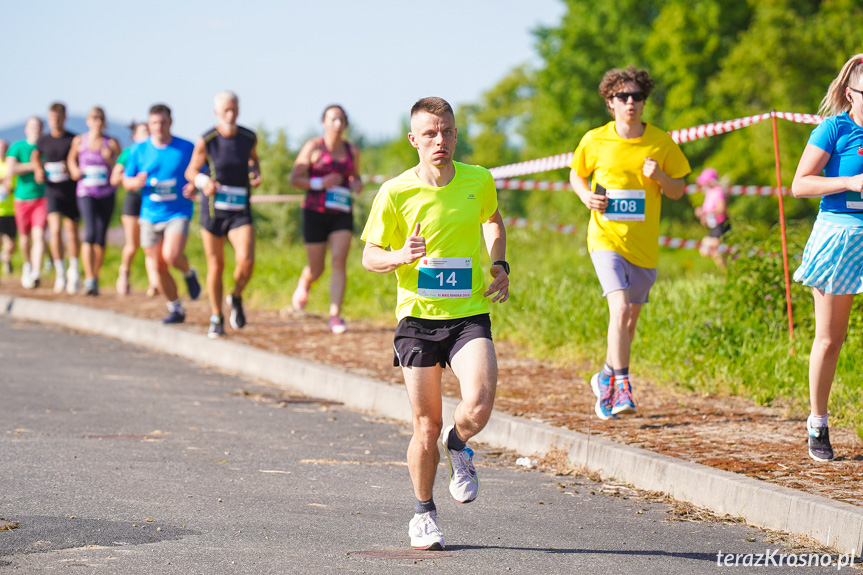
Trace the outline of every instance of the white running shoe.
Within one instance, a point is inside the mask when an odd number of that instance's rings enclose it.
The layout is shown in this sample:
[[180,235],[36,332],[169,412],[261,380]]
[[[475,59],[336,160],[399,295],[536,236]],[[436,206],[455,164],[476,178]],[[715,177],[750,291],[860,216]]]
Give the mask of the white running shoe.
[[21,280],[22,287],[26,289],[31,289],[35,286],[32,277],[32,266],[30,262],[25,262],[22,267]]
[[80,287],[80,275],[77,269],[70,267],[66,273],[66,290],[69,295],[74,295],[79,291]]
[[449,484],[449,490],[454,499],[461,503],[468,503],[476,499],[478,495],[480,484],[475,468],[472,461],[474,453],[470,448],[466,447],[461,451],[448,449],[447,442],[450,432],[455,427],[451,425],[444,430],[442,444],[450,466],[451,474]]
[[409,527],[410,544],[413,549],[436,551],[444,550],[444,541],[442,533],[436,522],[437,516],[435,510],[420,514],[415,514],[410,522]]
[[59,294],[66,290],[66,279],[62,274],[58,274],[55,280],[54,288],[53,289],[54,293]]

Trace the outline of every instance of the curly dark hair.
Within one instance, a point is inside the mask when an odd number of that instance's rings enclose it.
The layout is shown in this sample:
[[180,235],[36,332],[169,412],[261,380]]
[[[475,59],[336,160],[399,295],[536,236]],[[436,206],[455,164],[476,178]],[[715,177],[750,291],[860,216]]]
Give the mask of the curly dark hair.
[[608,71],[604,76],[599,86],[599,93],[603,98],[607,100],[627,82],[633,82],[637,84],[642,92],[649,96],[654,89],[655,85],[647,70],[642,69],[638,69],[634,66],[630,65],[624,71],[616,68]]

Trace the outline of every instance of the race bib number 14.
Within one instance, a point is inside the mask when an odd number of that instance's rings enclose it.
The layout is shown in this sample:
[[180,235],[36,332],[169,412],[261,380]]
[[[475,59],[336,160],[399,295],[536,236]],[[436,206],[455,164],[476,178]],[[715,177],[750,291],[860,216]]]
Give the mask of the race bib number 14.
[[472,279],[473,273],[472,258],[434,258],[424,257],[419,260],[417,267],[419,273],[417,294],[424,297],[447,298],[470,298],[472,291]]

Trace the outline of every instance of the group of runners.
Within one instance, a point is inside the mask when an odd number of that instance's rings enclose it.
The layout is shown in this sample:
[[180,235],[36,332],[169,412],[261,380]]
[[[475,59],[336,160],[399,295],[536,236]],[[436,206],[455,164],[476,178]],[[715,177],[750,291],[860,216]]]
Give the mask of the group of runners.
[[[241,297],[254,269],[255,235],[250,200],[251,190],[262,183],[255,132],[238,125],[239,103],[236,94],[224,91],[215,97],[216,125],[193,144],[171,134],[171,109],[161,103],[150,108],[147,123],[131,125],[133,146],[121,151],[118,141],[105,135],[105,112],[95,106],[87,116],[88,133],[76,136],[65,129],[65,105],[53,103],[48,112],[49,133],[44,135],[41,118],[33,117],[26,122],[25,139],[8,146],[0,139],[0,193],[0,255],[5,273],[12,274],[11,260],[17,235],[24,261],[20,281],[26,289],[40,285],[47,227],[55,277],[54,292],[74,294],[80,290],[79,253],[85,270],[84,294],[97,296],[107,232],[115,206],[116,190],[121,184],[126,192],[121,215],[125,238],[117,284],[119,294],[130,293],[130,271],[138,247],[143,248],[149,283],[148,295],[163,294],[169,311],[162,321],[169,324],[185,322],[185,311],[169,268],[181,271],[190,299],[197,299],[202,291],[195,268],[191,267],[185,252],[196,195],[201,195],[200,219],[202,240],[207,262],[207,290],[211,314],[208,335],[215,338],[225,335],[223,308],[224,241],[229,240],[235,253],[234,287],[224,300],[230,309],[229,324],[236,330],[247,324]],[[292,185],[309,190],[303,206],[303,227],[308,259],[292,301],[296,310],[304,309],[311,284],[322,275],[328,242],[333,255],[329,328],[338,335],[347,329],[340,312],[346,284],[346,261],[353,230],[352,195],[360,193],[359,151],[342,137],[348,125],[346,113],[340,106],[330,106],[323,112],[324,137],[311,140],[303,147],[291,175]],[[79,247],[78,221],[85,220],[84,240]]]
[[[492,412],[497,381],[497,362],[492,340],[489,304],[507,302],[510,292],[505,229],[497,204],[494,180],[486,169],[453,161],[457,130],[452,108],[441,98],[423,98],[411,108],[409,141],[418,152],[419,164],[383,185],[375,198],[363,235],[363,267],[377,273],[395,272],[398,286],[396,312],[399,322],[394,333],[394,365],[401,366],[413,416],[413,434],[408,447],[408,466],[415,496],[414,513],[408,527],[411,546],[420,550],[445,548],[432,491],[439,458],[438,437],[450,467],[449,491],[456,501],[466,504],[478,498],[480,483],[467,442],[484,428]],[[570,186],[591,213],[587,236],[588,248],[609,312],[605,363],[589,382],[596,397],[595,412],[602,421],[637,412],[630,379],[630,355],[639,316],[657,276],[661,198],[682,199],[690,163],[667,132],[643,121],[644,106],[655,86],[647,71],[631,67],[607,71],[598,89],[613,120],[585,134],[572,157]],[[813,131],[791,186],[796,196],[822,197],[820,212],[795,279],[812,288],[816,312],[816,332],[810,359],[811,413],[807,420],[808,454],[818,462],[835,458],[829,438],[827,403],[838,357],[846,333],[854,294],[863,292],[863,53],[849,59],[830,87],[820,110],[828,118]],[[442,420],[441,373],[449,365],[460,382],[461,400],[450,423]],[[717,240],[727,229],[724,196],[714,198],[697,214]],[[706,188],[718,188],[718,173],[707,169],[697,179]],[[479,260],[483,240],[490,258],[489,286]]]
[[[498,206],[494,180],[488,170],[453,160],[458,131],[452,106],[438,96],[418,100],[411,109],[409,142],[418,152],[418,165],[381,185],[360,238],[365,242],[361,263],[370,272],[396,274],[397,294],[393,365],[401,367],[413,415],[413,432],[406,456],[415,499],[408,531],[412,548],[443,549],[444,541],[433,496],[433,484],[440,457],[439,438],[450,467],[449,491],[456,501],[466,504],[478,498],[480,483],[467,442],[484,428],[492,414],[497,382],[497,364],[489,314],[491,304],[507,302],[510,295],[510,266],[506,259],[506,231]],[[17,175],[15,210],[23,234],[30,234],[28,282],[37,281],[41,246],[33,194],[45,177],[54,185],[76,180],[87,189],[103,190],[106,173],[120,174],[114,163],[122,165],[122,182],[127,191],[140,193],[140,236],[152,284],[168,301],[167,323],[183,322],[184,312],[168,267],[181,270],[193,300],[201,290],[184,254],[196,189],[202,191],[201,226],[208,264],[207,286],[212,310],[210,334],[224,334],[221,310],[224,239],[233,243],[237,257],[234,291],[227,298],[234,328],[243,326],[242,292],[251,275],[254,261],[254,233],[248,195],[261,181],[254,133],[235,124],[240,109],[236,95],[224,91],[215,98],[216,126],[193,144],[170,135],[171,115],[166,105],[153,106],[148,119],[149,137],[131,148],[127,156],[115,161],[117,147],[101,133],[105,114],[91,113],[89,134],[75,138],[63,131],[62,114],[52,121],[51,139],[66,139],[79,158],[58,169],[58,143],[42,144],[37,118],[27,122],[27,140],[9,148],[6,181]],[[570,186],[590,212],[587,245],[609,312],[606,354],[602,368],[590,378],[597,416],[604,421],[637,412],[630,377],[630,355],[639,316],[657,277],[661,199],[682,199],[690,165],[666,131],[643,121],[643,111],[655,85],[647,71],[631,67],[607,71],[598,89],[613,120],[585,134],[572,157]],[[806,422],[810,456],[819,461],[833,460],[827,424],[827,402],[854,295],[863,287],[863,53],[850,58],[830,87],[820,110],[828,118],[813,131],[791,186],[796,196],[822,197],[820,213],[795,279],[812,288],[816,312],[816,333],[810,360],[811,414]],[[362,190],[357,149],[342,137],[349,120],[341,106],[330,106],[323,112],[324,136],[304,144],[291,175],[292,186],[309,190],[302,211],[308,260],[292,297],[293,308],[304,309],[312,283],[320,277],[329,245],[333,268],[329,327],[338,334],[346,329],[340,314],[345,282],[344,267],[352,232],[351,197]],[[461,399],[450,423],[442,420],[441,373],[449,365],[460,383]],[[109,209],[99,201],[101,193],[90,193],[89,209],[97,219]],[[74,221],[69,206],[55,200],[53,212]],[[700,184],[716,185],[717,173],[704,172]],[[102,227],[86,243],[100,246]],[[491,263],[486,270],[482,261],[483,243]],[[58,250],[54,266],[63,269]],[[75,278],[67,272],[66,289]],[[91,246],[93,263],[100,252]]]

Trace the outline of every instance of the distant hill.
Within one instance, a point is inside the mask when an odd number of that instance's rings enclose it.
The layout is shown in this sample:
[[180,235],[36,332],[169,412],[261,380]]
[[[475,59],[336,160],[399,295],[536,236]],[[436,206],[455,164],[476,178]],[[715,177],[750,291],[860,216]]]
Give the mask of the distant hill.
[[[108,123],[109,128],[108,135],[117,139],[123,148],[129,146],[132,142],[128,128],[129,121],[109,118]],[[10,143],[19,140],[24,139],[24,122],[3,128],[0,128],[0,139],[3,139]],[[76,134],[87,132],[86,118],[82,116],[71,116],[67,118],[66,129]]]

